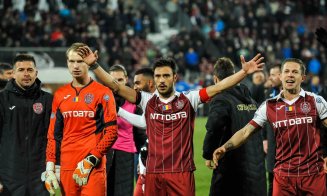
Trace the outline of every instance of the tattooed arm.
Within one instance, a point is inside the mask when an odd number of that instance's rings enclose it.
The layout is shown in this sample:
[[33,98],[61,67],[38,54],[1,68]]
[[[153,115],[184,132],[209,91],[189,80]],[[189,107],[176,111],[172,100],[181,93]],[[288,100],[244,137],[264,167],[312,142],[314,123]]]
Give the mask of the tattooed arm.
[[213,154],[213,160],[216,168],[217,165],[218,167],[218,160],[222,158],[225,153],[236,148],[237,148],[247,141],[252,134],[261,129],[260,128],[260,127],[257,128],[250,124],[248,124],[240,130],[235,133],[224,145],[216,149]]

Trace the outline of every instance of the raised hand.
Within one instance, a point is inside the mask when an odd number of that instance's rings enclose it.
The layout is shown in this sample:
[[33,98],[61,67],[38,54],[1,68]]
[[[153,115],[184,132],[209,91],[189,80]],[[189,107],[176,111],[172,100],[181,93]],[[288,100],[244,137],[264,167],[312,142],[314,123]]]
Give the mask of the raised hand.
[[248,74],[250,74],[256,71],[264,70],[263,69],[263,67],[265,63],[263,62],[264,58],[264,56],[263,58],[259,52],[254,58],[247,62],[246,63],[245,59],[243,55],[240,56],[242,67],[242,69]]
[[324,28],[320,27],[321,28],[317,28],[315,32],[316,37],[317,41],[321,44],[326,48],[327,48],[327,32]]
[[218,165],[219,158],[220,160],[224,155],[226,152],[226,148],[223,146],[222,146],[218,148],[214,151],[213,156],[214,167],[215,169]]
[[77,49],[77,53],[82,57],[84,62],[90,66],[91,66],[96,63],[96,62],[98,58],[98,52],[97,50],[93,52],[89,47],[85,46],[83,47],[81,47]]

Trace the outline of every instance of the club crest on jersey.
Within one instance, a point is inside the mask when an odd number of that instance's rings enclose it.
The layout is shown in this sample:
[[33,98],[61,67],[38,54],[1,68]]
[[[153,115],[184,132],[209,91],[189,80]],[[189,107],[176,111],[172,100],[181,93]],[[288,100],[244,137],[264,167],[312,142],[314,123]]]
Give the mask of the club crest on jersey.
[[36,114],[41,114],[43,111],[43,107],[42,103],[34,103],[33,105],[33,109]]
[[93,99],[94,99],[94,95],[90,93],[88,93],[84,96],[84,100],[86,104],[88,104],[92,103]]
[[105,94],[103,97],[103,99],[107,102],[108,102],[110,98],[109,95]]
[[302,112],[306,114],[310,112],[311,110],[311,105],[307,102],[303,102],[300,104],[300,108]]
[[175,104],[176,108],[178,109],[182,109],[184,106],[185,105],[183,100],[178,100]]

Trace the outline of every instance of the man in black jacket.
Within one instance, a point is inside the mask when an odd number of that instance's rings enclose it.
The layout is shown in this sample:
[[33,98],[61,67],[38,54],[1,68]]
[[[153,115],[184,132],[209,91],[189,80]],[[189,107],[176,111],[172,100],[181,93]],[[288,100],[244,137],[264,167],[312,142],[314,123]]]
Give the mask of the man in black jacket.
[[[210,195],[213,196],[217,195],[222,196],[226,195],[249,196],[261,196],[266,195],[266,184],[264,160],[264,154],[262,146],[262,138],[260,133],[254,135],[249,142],[237,150],[227,154],[221,161],[218,168],[214,169],[211,182]],[[238,130],[246,124],[252,118],[257,107],[256,102],[251,98],[250,93],[247,87],[243,85],[238,85],[221,93],[216,95],[211,101],[208,119],[206,126],[207,131],[204,142],[203,149],[203,156],[206,160],[206,166],[212,169],[214,168],[211,161],[214,150],[223,144]],[[230,59],[226,58],[219,58],[214,67],[214,82],[216,83],[233,74],[234,74],[234,66]]]
[[14,67],[14,79],[10,80],[3,91],[0,94],[0,180],[4,186],[1,191],[3,195],[19,196],[34,195],[42,196],[49,195],[40,178],[41,174],[45,169],[45,153],[47,137],[47,133],[51,111],[52,95],[41,90],[41,83],[37,76],[37,71],[34,58],[29,55],[21,54],[16,56],[13,63]]

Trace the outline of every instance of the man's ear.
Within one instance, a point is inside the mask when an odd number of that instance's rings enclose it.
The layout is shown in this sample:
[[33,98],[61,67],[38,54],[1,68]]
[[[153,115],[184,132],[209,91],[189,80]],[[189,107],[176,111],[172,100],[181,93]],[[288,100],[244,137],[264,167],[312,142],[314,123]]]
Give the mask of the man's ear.
[[302,75],[302,82],[306,80],[306,75]]

